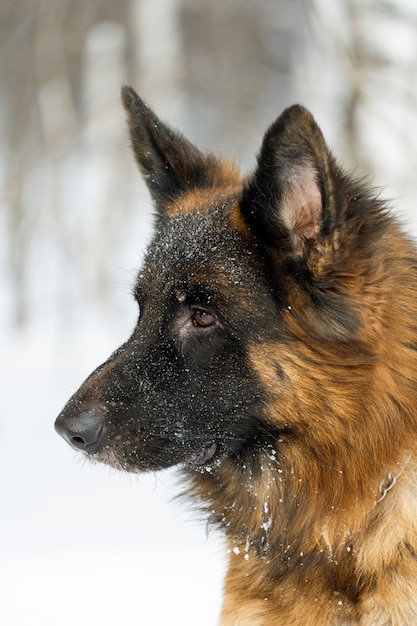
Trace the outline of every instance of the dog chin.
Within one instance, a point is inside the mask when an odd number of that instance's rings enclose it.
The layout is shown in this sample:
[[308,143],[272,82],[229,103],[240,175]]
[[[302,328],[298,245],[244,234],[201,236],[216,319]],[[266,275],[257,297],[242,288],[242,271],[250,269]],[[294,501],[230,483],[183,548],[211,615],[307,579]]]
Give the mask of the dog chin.
[[117,470],[130,473],[137,473],[145,470],[144,468],[140,468],[135,461],[128,459],[123,455],[118,455],[115,451],[110,448],[106,448],[106,449],[87,455],[90,462],[108,465]]
[[221,459],[217,442],[211,441],[204,445],[182,461],[178,460],[170,462],[168,459],[160,460],[153,458],[140,461],[138,458],[130,458],[123,453],[119,454],[111,446],[107,446],[96,452],[85,454],[90,461],[97,463],[103,463],[121,471],[132,473],[137,473],[149,471],[154,471],[182,464],[199,471],[210,471]]

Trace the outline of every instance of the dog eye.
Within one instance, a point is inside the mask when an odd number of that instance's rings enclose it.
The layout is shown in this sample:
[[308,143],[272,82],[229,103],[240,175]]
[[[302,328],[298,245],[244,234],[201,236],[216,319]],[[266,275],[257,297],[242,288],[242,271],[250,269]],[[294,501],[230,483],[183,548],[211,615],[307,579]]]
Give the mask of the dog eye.
[[199,309],[194,309],[193,313],[191,318],[194,325],[198,327],[205,328],[209,327],[215,324],[217,320],[216,316],[203,310]]

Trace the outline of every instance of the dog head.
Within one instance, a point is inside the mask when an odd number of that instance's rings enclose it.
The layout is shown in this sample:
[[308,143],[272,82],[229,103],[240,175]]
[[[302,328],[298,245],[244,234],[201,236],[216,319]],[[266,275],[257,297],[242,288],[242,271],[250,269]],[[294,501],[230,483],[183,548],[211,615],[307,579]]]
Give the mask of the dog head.
[[[356,278],[347,271],[347,258],[353,263],[351,247],[343,241],[343,231],[360,229],[363,209],[358,188],[352,187],[327,150],[320,131],[309,112],[297,105],[286,110],[265,134],[255,174],[244,180],[230,162],[205,154],[160,121],[131,88],[123,88],[122,97],[127,114],[134,153],[155,204],[155,232],[134,289],[140,316],[131,337],[88,377],[57,418],[56,430],[73,446],[95,459],[131,471],[159,469],[181,463],[197,468],[212,469],[224,459],[253,455],[279,437],[293,437],[302,422],[302,410],[294,405],[294,385],[307,386],[308,367],[293,376],[285,366],[291,364],[290,345],[303,342],[307,336],[318,343],[342,345],[357,338],[360,319],[351,294]],[[274,393],[274,417],[265,409]]]

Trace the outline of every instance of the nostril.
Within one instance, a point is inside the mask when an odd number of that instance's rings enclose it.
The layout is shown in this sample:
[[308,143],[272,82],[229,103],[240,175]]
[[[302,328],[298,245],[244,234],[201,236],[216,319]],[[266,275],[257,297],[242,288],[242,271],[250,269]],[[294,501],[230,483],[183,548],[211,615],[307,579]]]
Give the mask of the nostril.
[[101,428],[96,432],[92,433],[93,436],[91,436],[91,433],[83,437],[79,435],[71,436],[69,441],[73,446],[81,449],[89,446],[93,445],[98,442],[101,434],[102,428]]
[[72,443],[77,446],[82,447],[88,445],[84,439],[82,437],[78,436],[75,436],[71,438]]
[[65,409],[57,419],[55,423],[55,427],[58,433],[72,446],[78,449],[84,450],[88,452],[94,452],[101,440],[105,430],[103,422],[105,417],[103,413],[96,410],[82,412],[76,415],[72,414],[67,417]]

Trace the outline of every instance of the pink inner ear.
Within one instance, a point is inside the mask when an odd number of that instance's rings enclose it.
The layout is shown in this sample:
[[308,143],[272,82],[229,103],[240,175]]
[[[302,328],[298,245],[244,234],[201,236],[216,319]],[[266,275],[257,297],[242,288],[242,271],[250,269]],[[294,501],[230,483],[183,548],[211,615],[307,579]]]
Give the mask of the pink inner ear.
[[286,187],[283,197],[281,209],[281,216],[285,226],[291,233],[296,253],[300,253],[306,240],[314,242],[320,230],[322,213],[322,197],[316,181],[315,173],[313,169],[307,166],[293,171],[286,181]]

